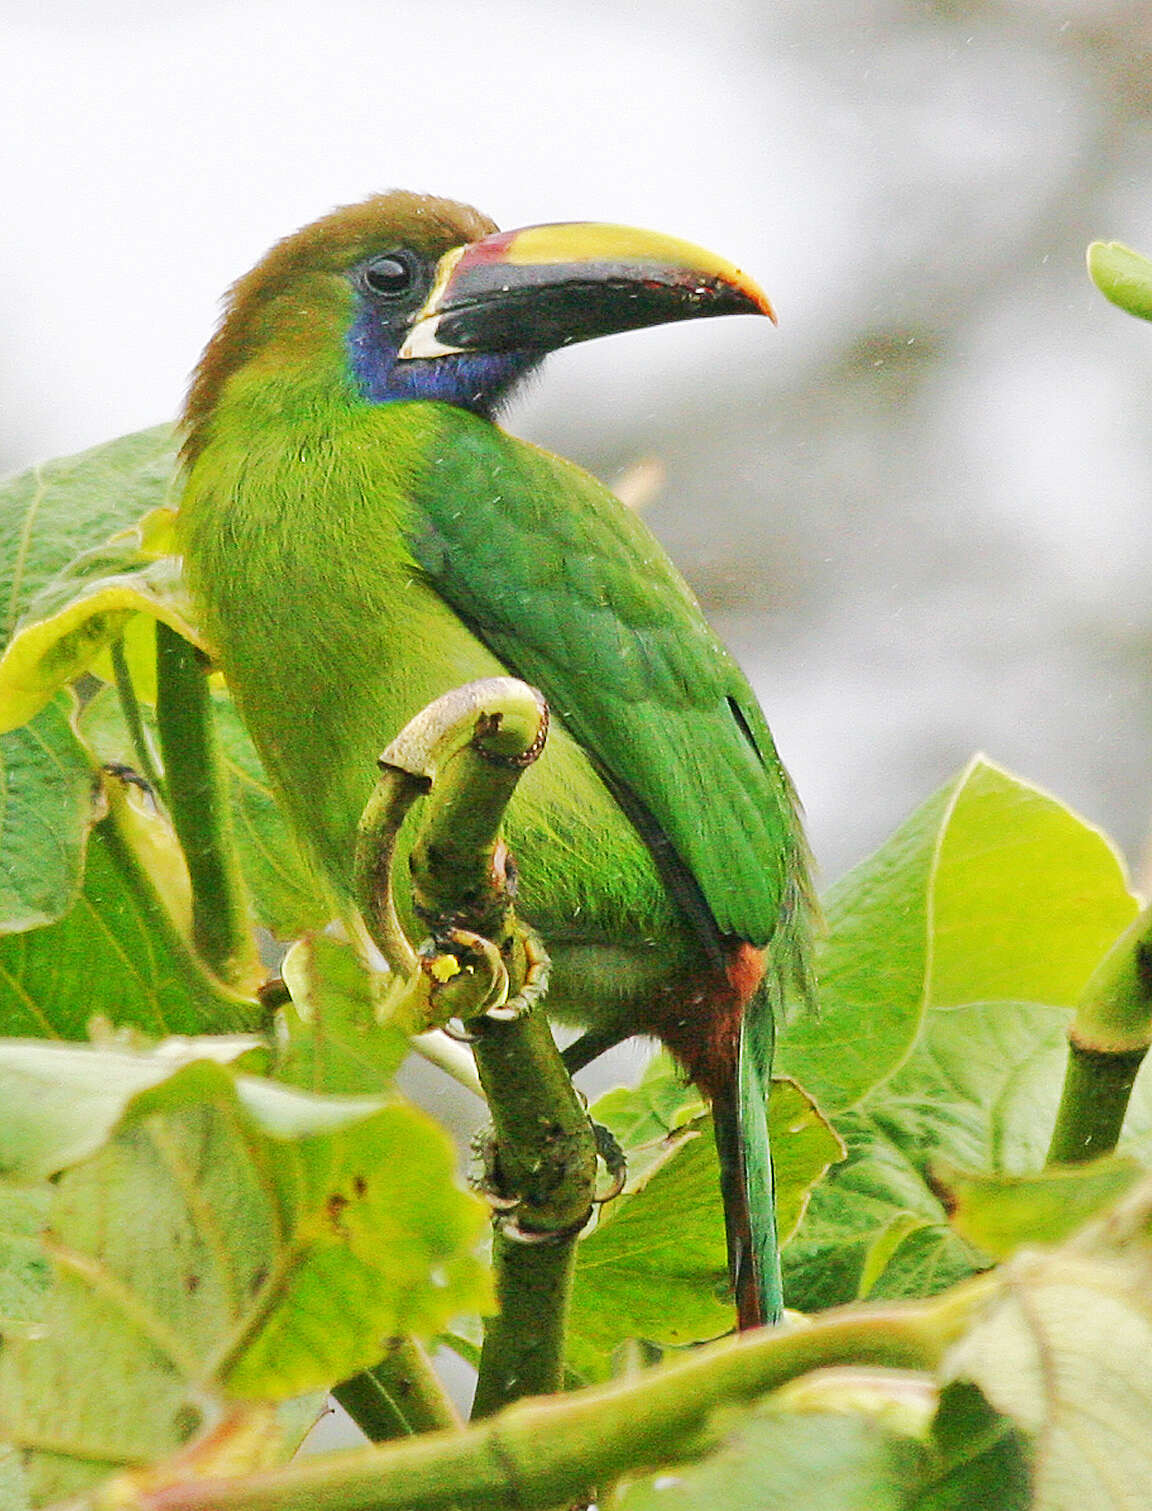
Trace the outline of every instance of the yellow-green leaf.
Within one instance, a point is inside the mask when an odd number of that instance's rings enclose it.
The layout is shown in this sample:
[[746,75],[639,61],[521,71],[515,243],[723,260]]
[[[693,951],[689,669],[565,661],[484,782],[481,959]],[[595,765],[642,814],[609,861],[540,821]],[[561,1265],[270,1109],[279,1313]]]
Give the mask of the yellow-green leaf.
[[826,900],[828,931],[820,953],[821,1013],[789,1023],[783,1031],[777,1059],[830,1109],[851,1105],[898,1068],[947,1010],[999,1001],[1071,1009],[1098,962],[1139,910],[1119,856],[1103,832],[1039,789],[979,756],[925,804],[880,849],[833,887]]
[[[123,636],[134,616],[142,614],[149,620],[161,620],[194,643],[198,639],[183,583],[180,558],[148,555],[148,541],[161,532],[158,521],[146,518],[138,528],[122,532],[87,559],[79,559],[65,574],[46,585],[27,607],[0,662],[0,731],[16,728],[35,715],[54,692],[89,669],[112,643]],[[117,558],[123,570],[109,570]]]
[[1152,321],[1152,260],[1119,242],[1093,242],[1088,249],[1088,266],[1090,275],[1097,287],[1110,301],[1131,314]]
[[62,694],[25,726],[0,737],[0,936],[55,922],[73,905],[79,892],[89,830],[101,813],[93,764],[75,736],[69,720],[71,699]]
[[350,944],[324,936],[309,935],[296,942],[285,957],[280,971],[293,999],[279,1015],[279,1027],[285,1043],[277,1078],[313,1091],[334,1094],[377,1094],[388,1086],[408,1051],[408,1036],[392,1022],[380,1021],[380,1010],[391,979],[366,967]]
[[416,1109],[365,1098],[320,1098],[245,1076],[212,1062],[155,1054],[40,1044],[0,1046],[0,1079],[9,1116],[0,1132],[0,1164],[29,1177],[60,1169],[48,1218],[53,1279],[39,1327],[9,1337],[0,1357],[0,1421],[6,1442],[25,1451],[34,1505],[72,1493],[121,1469],[143,1467],[169,1456],[238,1401],[282,1400],[327,1386],[377,1361],[389,1335],[432,1336],[458,1312],[490,1305],[488,1275],[474,1252],[487,1220],[484,1205],[456,1186],[454,1153],[446,1136]]
[[936,1175],[948,1193],[952,1224],[966,1238],[994,1259],[1003,1259],[1024,1245],[1057,1243],[1078,1230],[1094,1215],[1112,1205],[1146,1174],[1144,1168],[1135,1160],[1111,1156],[1084,1164],[1051,1166],[1028,1176],[974,1174],[943,1168]]

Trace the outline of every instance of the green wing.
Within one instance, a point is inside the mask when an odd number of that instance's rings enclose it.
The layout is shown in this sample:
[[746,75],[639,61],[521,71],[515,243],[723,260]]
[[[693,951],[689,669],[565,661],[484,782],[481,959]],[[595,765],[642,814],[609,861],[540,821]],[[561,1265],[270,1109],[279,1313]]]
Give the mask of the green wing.
[[444,406],[432,464],[415,489],[410,549],[437,591],[513,673],[542,689],[553,711],[590,755],[629,816],[658,856],[670,846],[688,880],[680,898],[699,921],[701,897],[708,911],[701,927],[765,946],[781,926],[792,939],[803,932],[808,893],[806,853],[792,790],[764,718],[745,678],[707,624],[688,587],[643,523],[590,475],[461,411]]

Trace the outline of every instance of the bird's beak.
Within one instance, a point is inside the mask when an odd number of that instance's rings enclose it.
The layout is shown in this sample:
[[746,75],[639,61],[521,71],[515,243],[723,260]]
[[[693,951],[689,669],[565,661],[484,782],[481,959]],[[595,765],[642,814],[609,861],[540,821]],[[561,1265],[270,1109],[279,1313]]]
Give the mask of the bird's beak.
[[608,224],[564,222],[496,233],[451,251],[441,259],[429,296],[413,321],[399,353],[400,359],[430,358],[462,351],[546,351],[607,334],[680,320],[730,314],[775,315],[765,293],[733,264],[695,245],[661,234]]

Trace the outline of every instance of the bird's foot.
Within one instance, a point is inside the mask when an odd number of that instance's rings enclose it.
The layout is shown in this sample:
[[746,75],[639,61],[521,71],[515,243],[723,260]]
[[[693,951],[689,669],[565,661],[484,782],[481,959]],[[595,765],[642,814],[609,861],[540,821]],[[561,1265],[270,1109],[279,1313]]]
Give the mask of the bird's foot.
[[509,990],[508,972],[497,945],[481,935],[465,929],[450,929],[431,940],[420,950],[420,966],[428,981],[428,995],[434,1021],[453,1037],[469,1043],[475,1036],[466,1031],[449,1027],[454,1022],[464,1025],[494,1009],[500,1010],[508,1000]]
[[498,1021],[512,1021],[530,1012],[543,998],[547,990],[551,962],[541,939],[534,931],[521,927],[520,940],[524,955],[524,981],[519,991],[506,999],[501,1005],[489,1007],[484,1015]]
[[467,1176],[469,1186],[486,1201],[496,1214],[511,1213],[520,1203],[520,1199],[505,1192],[501,1183],[498,1160],[498,1145],[494,1129],[491,1125],[486,1125],[474,1134],[470,1146],[471,1160]]
[[465,929],[451,929],[430,942],[421,953],[421,967],[430,980],[429,996],[438,1021],[450,1037],[466,1043],[475,1042],[476,1034],[469,1029],[469,1023],[482,1018],[503,1022],[514,1021],[534,1009],[547,990],[550,960],[539,938],[529,930],[522,931],[519,941],[524,951],[524,983],[518,992],[512,994],[507,966],[499,948],[486,937]]
[[[583,1213],[578,1220],[565,1227],[543,1229],[524,1225],[520,1219],[525,1204],[522,1198],[510,1195],[503,1187],[499,1165],[499,1149],[494,1129],[489,1124],[474,1135],[471,1144],[472,1161],[468,1173],[468,1185],[487,1202],[492,1211],[494,1224],[500,1235],[511,1242],[526,1245],[542,1245],[569,1241],[586,1227],[591,1213]],[[606,1129],[597,1129],[597,1149],[608,1164],[608,1158],[601,1150],[599,1134],[603,1133],[615,1145],[615,1141]],[[614,1190],[607,1195],[594,1198],[597,1204],[618,1193]]]

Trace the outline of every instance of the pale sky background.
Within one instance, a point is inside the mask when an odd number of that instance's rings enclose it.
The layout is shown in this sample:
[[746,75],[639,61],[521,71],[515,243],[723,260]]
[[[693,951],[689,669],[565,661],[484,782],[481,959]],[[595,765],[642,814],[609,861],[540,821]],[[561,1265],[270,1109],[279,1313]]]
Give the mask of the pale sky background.
[[746,265],[771,292],[782,322],[723,321],[622,336],[558,356],[508,423],[610,477],[641,455],[662,458],[667,486],[648,514],[751,674],[803,795],[825,879],[835,878],[979,747],[1072,801],[1138,852],[1152,805],[1149,739],[1152,591],[1145,561],[1152,479],[1152,331],[1105,305],[1083,275],[1084,244],[1100,235],[1152,249],[1152,7],[1099,0],[978,3],[566,3],[562,0],[413,3],[105,0],[2,4],[6,86],[0,101],[5,234],[0,239],[0,462],[9,470],[172,415],[226,287],[277,237],[334,205],[392,185],[445,193],[474,202],[508,226],[558,218],[616,219],[694,238]]

